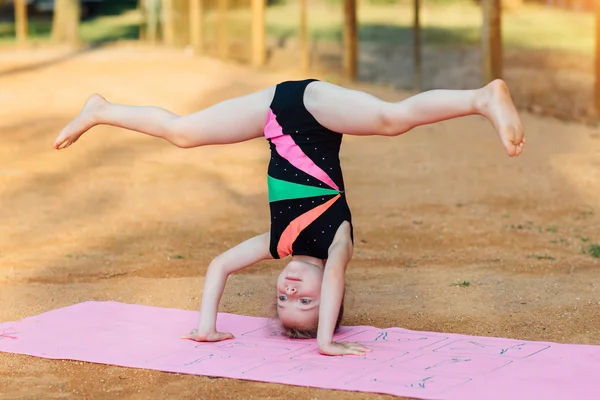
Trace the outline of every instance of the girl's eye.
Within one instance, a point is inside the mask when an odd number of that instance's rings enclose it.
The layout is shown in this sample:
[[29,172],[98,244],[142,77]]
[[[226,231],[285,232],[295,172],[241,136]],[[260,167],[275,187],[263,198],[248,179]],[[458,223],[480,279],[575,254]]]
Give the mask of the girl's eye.
[[279,295],[278,298],[280,301],[284,301],[287,300],[287,296],[285,295]]
[[311,300],[309,299],[300,299],[300,302],[305,305],[310,304],[311,302]]

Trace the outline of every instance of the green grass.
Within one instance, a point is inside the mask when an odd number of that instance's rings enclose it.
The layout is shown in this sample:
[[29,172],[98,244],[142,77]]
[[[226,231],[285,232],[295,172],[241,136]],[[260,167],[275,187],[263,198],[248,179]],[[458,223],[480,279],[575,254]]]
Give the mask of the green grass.
[[470,286],[470,282],[465,280],[466,281],[464,281],[460,283],[452,283],[452,286],[468,287]]
[[557,259],[551,256],[543,255],[531,254],[533,255],[528,256],[528,258],[533,258],[539,260],[555,260]]
[[[533,223],[528,221],[524,224],[512,224],[508,227],[511,229],[516,229],[520,230],[524,229],[531,230],[533,227]],[[540,229],[538,226],[538,231],[540,231]]]
[[600,244],[593,244],[588,246],[586,251],[587,253],[588,254],[596,258],[600,258]]
[[103,42],[120,40],[125,39],[137,39],[139,36],[139,19],[136,13],[130,11],[120,15],[99,17],[82,23],[80,31],[82,40],[86,42]]

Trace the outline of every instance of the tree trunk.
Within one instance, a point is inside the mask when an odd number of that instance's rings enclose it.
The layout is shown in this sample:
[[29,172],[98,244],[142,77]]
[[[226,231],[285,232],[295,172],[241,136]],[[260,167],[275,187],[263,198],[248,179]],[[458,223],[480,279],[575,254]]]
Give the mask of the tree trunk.
[[52,30],[52,36],[53,40],[59,43],[63,43],[73,45],[79,44],[80,40],[79,29],[81,9],[79,0],[55,0]]

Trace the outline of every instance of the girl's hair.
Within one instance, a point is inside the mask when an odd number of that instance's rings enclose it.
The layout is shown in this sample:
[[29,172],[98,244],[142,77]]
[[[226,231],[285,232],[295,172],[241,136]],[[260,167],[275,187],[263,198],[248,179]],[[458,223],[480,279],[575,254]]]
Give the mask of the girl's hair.
[[[317,336],[318,320],[317,325],[313,327],[302,329],[291,326],[291,327],[286,326],[280,322],[282,329],[283,335],[292,339],[305,339],[316,338]],[[337,331],[340,326],[341,322],[343,318],[344,308],[344,299],[342,299],[342,303],[339,311],[338,316],[335,327],[334,332]]]

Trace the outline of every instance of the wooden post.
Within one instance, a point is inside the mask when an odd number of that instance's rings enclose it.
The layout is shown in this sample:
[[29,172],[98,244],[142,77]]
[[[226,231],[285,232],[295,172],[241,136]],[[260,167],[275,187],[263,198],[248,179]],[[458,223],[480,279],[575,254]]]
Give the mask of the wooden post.
[[356,80],[357,74],[357,63],[358,41],[357,18],[357,4],[356,0],[344,0],[345,9],[344,12],[344,52],[343,56],[344,62],[344,71],[347,78],[352,81]]
[[218,57],[225,59],[228,54],[229,45],[228,40],[228,20],[227,16],[228,12],[228,0],[218,0],[218,7],[217,30],[217,39]]
[[171,0],[173,9],[172,13],[174,32],[173,45],[180,48],[191,45],[190,38],[190,33],[191,29],[190,22],[190,7],[191,5],[190,0]]
[[80,44],[80,38],[79,31],[81,8],[79,0],[55,0],[52,27],[52,36],[53,40],[59,43],[64,43],[75,46]]
[[203,31],[204,26],[203,25],[204,20],[203,11],[203,0],[190,0],[190,15],[189,13],[190,21],[189,19],[190,27],[190,42],[193,47],[197,53],[202,53],[204,44]]
[[266,60],[266,23],[265,18],[266,0],[251,0],[252,16],[252,65],[257,66],[261,66],[265,64]]
[[81,42],[80,31],[81,7],[81,3],[77,0],[71,0],[70,15],[68,30],[69,42],[73,45],[79,45]]
[[161,0],[144,0],[145,6],[145,12],[146,38],[150,43],[155,44],[158,39],[158,34],[160,22],[160,16]]
[[139,35],[139,40],[144,42],[147,38],[147,19],[146,0],[138,0],[138,11],[140,16]]
[[419,92],[421,92],[423,88],[422,75],[422,55],[421,38],[420,15],[420,0],[413,0],[414,8],[413,36],[413,46],[414,68],[415,89]]
[[595,101],[596,119],[600,121],[600,1],[596,1],[595,4],[595,55]]
[[306,73],[310,67],[310,51],[308,31],[307,12],[307,0],[300,0],[300,15],[299,38],[300,45],[301,65],[301,70]]
[[27,42],[28,32],[28,28],[27,7],[26,0],[15,0],[14,4],[16,36],[16,40],[18,45],[23,45]]
[[162,7],[163,29],[163,39],[166,45],[170,46],[174,45],[175,39],[175,31],[173,9],[173,0],[162,0]]
[[484,85],[494,80],[502,77],[502,57],[501,16],[501,0],[482,0],[483,19],[482,32],[482,52],[483,62],[482,77]]

